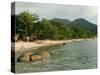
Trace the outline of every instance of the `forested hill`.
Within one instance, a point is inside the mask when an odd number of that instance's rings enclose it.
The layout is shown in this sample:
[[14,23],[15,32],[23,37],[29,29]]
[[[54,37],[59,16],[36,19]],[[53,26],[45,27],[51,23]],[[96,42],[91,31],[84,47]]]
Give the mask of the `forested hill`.
[[71,22],[70,20],[66,19],[56,18],[55,18],[51,19],[51,20],[59,22],[63,24],[67,24]]
[[54,21],[59,22],[66,26],[73,27],[79,27],[87,31],[95,32],[96,34],[97,30],[97,25],[90,22],[82,18],[75,19],[74,21],[71,21],[67,19],[53,18],[55,19],[51,19],[51,21]]
[[[29,12],[25,11],[17,15],[15,15],[16,31],[16,35],[12,33],[12,41],[13,39],[14,41],[16,36],[16,40],[24,40],[24,41],[27,40],[29,41],[40,40],[50,39],[55,40],[70,39],[86,38],[92,38],[97,36],[97,25],[91,23],[86,20],[81,18],[79,19],[77,19],[71,22],[70,20],[66,19],[62,19],[58,18],[50,19],[50,20],[46,18],[44,18],[40,19],[40,18],[37,14],[33,14]],[[14,25],[13,23],[12,26]]]
[[77,19],[70,23],[68,24],[71,26],[79,26],[84,29],[92,32],[97,32],[97,25],[90,22],[86,20],[81,18],[82,19]]

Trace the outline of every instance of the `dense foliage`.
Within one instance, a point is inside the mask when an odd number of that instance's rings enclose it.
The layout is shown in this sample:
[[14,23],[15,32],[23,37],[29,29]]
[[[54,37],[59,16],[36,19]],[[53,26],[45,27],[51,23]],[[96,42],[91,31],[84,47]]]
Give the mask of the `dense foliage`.
[[67,39],[71,39],[76,38],[74,39],[81,38],[88,38],[95,37],[97,34],[97,25],[91,23],[83,19],[78,19],[72,22],[68,21],[70,20],[64,19],[58,19],[56,18],[49,20],[45,18],[41,19],[39,19],[39,16],[35,14],[32,14],[26,11],[25,11],[17,15],[16,16],[16,34],[17,40],[26,40],[31,41],[38,40],[49,39],[56,40]]

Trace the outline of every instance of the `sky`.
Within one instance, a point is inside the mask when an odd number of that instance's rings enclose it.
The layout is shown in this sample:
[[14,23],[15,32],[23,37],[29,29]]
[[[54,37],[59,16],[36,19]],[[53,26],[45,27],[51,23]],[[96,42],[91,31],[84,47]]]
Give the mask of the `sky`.
[[92,23],[97,24],[97,19],[98,13],[97,12],[98,10],[96,6],[87,6],[73,5],[54,4],[39,3],[22,2],[16,2],[15,5],[15,13],[18,14],[24,11],[28,11],[34,14],[35,12],[38,16],[39,15],[40,18],[46,18],[50,19],[55,18],[70,19],[68,20],[72,21],[79,18],[83,18],[87,20]]

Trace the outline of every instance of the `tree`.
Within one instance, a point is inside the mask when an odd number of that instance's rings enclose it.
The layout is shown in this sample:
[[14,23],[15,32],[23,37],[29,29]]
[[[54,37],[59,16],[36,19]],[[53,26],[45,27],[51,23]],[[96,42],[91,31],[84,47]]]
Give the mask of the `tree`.
[[19,34],[19,38],[24,39],[26,38],[24,37],[29,37],[32,33],[33,29],[32,31],[33,25],[33,24],[37,19],[38,21],[38,16],[36,14],[32,14],[27,11],[23,11],[25,12],[21,12],[20,14],[16,15],[16,34]]
[[[56,40],[71,39],[76,38],[74,39],[83,38],[89,38],[93,37],[97,35],[97,29],[95,25],[88,22],[88,21],[81,19],[76,20],[73,22],[71,22],[66,19],[62,20],[63,19],[55,19],[49,20],[45,18],[39,20],[39,16],[36,14],[31,14],[30,12],[26,11],[22,12],[20,14],[16,15],[16,37],[17,35],[16,39],[19,38],[17,39],[26,40],[24,39],[31,40],[39,40],[37,39],[42,40],[49,39]],[[89,27],[92,25],[94,27]]]
[[43,19],[40,21],[34,24],[33,28],[33,32],[36,36],[38,39],[51,39],[53,34],[53,30],[54,30],[52,25],[50,21],[44,18],[45,19]]

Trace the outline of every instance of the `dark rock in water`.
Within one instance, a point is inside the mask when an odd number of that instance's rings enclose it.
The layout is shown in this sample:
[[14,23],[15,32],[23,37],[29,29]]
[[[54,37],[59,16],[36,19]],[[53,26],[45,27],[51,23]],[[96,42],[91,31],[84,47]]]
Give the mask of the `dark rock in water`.
[[23,54],[18,57],[17,62],[25,62],[26,63],[30,62],[30,57],[31,53],[29,52],[24,52]]
[[23,62],[23,55],[21,55],[17,58],[17,62]]
[[66,45],[66,43],[63,43],[63,45]]

